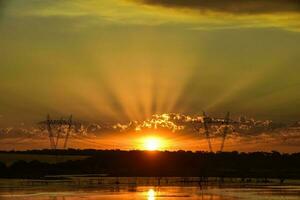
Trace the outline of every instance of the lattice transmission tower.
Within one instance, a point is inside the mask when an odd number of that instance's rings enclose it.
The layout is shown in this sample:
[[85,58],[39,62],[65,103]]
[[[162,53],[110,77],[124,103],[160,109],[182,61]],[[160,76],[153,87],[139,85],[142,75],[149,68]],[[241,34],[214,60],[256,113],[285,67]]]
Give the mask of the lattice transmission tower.
[[54,150],[58,149],[60,144],[59,142],[62,138],[63,142],[61,148],[66,150],[68,142],[70,134],[71,129],[74,124],[72,115],[70,115],[70,117],[66,119],[63,118],[59,119],[51,119],[49,114],[48,114],[45,121],[39,122],[40,125],[42,125],[46,126],[46,130],[47,130],[50,143],[50,148]]
[[[209,126],[211,124],[224,126],[223,130],[221,134],[221,142],[220,151],[222,152],[224,148],[226,139],[229,131],[229,125],[232,123],[230,119],[230,114],[228,111],[224,119],[221,119],[215,120],[212,118],[208,116],[207,116],[205,112],[203,112],[203,122],[202,120],[204,130],[204,134],[208,144],[209,151],[213,153],[213,149],[211,141],[212,136],[210,135],[212,134],[210,129]],[[200,131],[200,128],[196,128],[196,130],[199,134]]]

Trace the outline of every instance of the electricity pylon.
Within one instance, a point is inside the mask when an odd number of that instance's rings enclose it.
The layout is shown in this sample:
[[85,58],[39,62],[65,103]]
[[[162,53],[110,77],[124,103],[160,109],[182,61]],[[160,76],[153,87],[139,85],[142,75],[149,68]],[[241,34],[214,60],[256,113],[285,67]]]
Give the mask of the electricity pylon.
[[[224,119],[220,120],[215,120],[212,118],[207,116],[205,112],[203,112],[203,121],[202,121],[204,129],[204,134],[206,138],[208,145],[209,151],[212,152],[213,152],[213,148],[211,142],[211,135],[209,127],[209,124],[220,124],[224,125],[224,128],[221,137],[222,135],[220,150],[222,152],[224,148],[226,139],[229,129],[229,124],[231,123],[230,118],[230,114],[228,111]],[[195,129],[199,132],[200,129],[198,128]]]
[[[72,119],[72,115],[67,119],[62,119],[64,118],[58,119],[51,119],[49,114],[48,113],[46,120],[38,123],[46,126],[48,132],[48,136],[50,141],[50,148],[54,150],[56,150],[59,146],[59,140],[64,137],[63,149],[66,149],[69,138],[70,133],[71,129],[74,124]],[[62,130],[64,126],[68,126],[66,130]],[[54,128],[55,126],[56,130],[55,132]],[[64,133],[64,134],[61,133],[65,132]],[[56,135],[55,133],[56,131]]]
[[226,138],[229,128],[228,126],[230,121],[230,114],[228,111],[225,117],[224,122],[225,126],[223,132],[221,145],[220,149],[221,153],[223,151]]
[[211,122],[211,118],[207,117],[205,112],[203,112],[203,123],[205,131],[205,135],[207,140],[210,152],[214,152],[213,151],[210,138],[210,134],[208,126],[208,122],[209,123]]

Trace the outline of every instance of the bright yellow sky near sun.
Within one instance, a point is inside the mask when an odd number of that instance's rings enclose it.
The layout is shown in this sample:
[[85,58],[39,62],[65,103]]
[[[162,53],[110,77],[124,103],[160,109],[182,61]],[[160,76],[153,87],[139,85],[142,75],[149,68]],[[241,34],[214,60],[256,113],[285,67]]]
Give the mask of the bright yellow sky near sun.
[[152,151],[157,150],[164,150],[168,149],[168,146],[167,141],[160,136],[146,136],[148,137],[141,138],[141,144],[143,144],[139,147],[137,148],[144,150],[148,150]]

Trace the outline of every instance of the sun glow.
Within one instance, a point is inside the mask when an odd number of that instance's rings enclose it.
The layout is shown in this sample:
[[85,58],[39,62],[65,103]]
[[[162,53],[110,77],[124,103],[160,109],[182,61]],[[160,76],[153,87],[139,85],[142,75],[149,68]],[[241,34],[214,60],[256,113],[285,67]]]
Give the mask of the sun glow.
[[162,149],[164,145],[164,141],[160,138],[156,137],[148,137],[143,139],[143,148],[150,151],[159,150],[161,150]]

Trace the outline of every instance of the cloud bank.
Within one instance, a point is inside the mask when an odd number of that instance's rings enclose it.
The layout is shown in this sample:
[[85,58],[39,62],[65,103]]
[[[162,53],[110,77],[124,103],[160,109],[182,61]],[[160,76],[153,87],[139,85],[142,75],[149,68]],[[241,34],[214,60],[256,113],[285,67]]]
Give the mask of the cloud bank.
[[153,10],[157,10],[161,13],[169,11],[169,16],[184,15],[190,17],[190,22],[194,24],[193,30],[205,30],[222,29],[245,28],[278,28],[299,33],[300,4],[300,0],[127,0],[146,7],[153,8]]
[[[96,148],[132,148],[130,145],[131,141],[144,135],[153,134],[157,134],[162,137],[166,136],[175,142],[182,145],[180,148],[184,148],[188,150],[192,149],[207,148],[205,132],[203,121],[203,116],[193,116],[178,114],[163,114],[161,115],[154,115],[150,118],[142,121],[132,121],[126,124],[118,123],[104,124],[106,123],[90,123],[86,122],[72,127],[70,141],[73,147],[77,147],[79,143],[84,143],[82,148],[87,148],[85,142],[94,144]],[[229,127],[225,146],[232,150],[246,150],[242,145],[246,145],[256,151],[262,148],[269,148],[279,150],[286,148],[286,151],[299,151],[300,139],[300,122],[290,123],[277,123],[270,120],[257,120],[245,117],[240,117],[239,119],[231,120]],[[29,146],[36,141],[42,141],[44,146],[39,148],[48,148],[48,133],[45,127],[37,127],[30,128],[20,127],[0,128],[0,139],[6,143],[13,140],[15,145],[23,145],[27,144],[27,148],[37,148],[34,146]],[[208,125],[211,139],[215,144],[217,149],[225,127],[223,119],[211,118],[212,122]],[[120,137],[127,141],[119,145]],[[110,147],[106,146],[109,144],[118,144],[117,146],[113,145]],[[190,142],[190,146],[185,144]],[[63,131],[60,132],[63,136]]]
[[161,6],[171,8],[179,8],[197,10],[201,12],[205,12],[209,11],[236,14],[264,14],[286,12],[300,12],[300,0],[258,0],[260,1],[254,0],[134,0],[144,4]]
[[[67,27],[71,26],[76,31],[92,27],[116,25],[119,26],[148,26],[146,27],[169,25],[179,25],[183,28],[188,28],[194,30],[209,30],[222,29],[245,28],[278,28],[299,33],[300,4],[299,0],[103,0],[100,2],[95,0],[85,1],[81,0],[75,1],[53,1],[45,0],[38,3],[35,1],[29,0],[25,2],[18,0],[12,3],[8,3],[7,10],[10,16],[33,19],[32,17],[39,20],[51,19],[60,23],[65,20],[70,21],[74,20],[75,23],[68,23]],[[0,18],[1,16],[1,4],[0,0]]]

